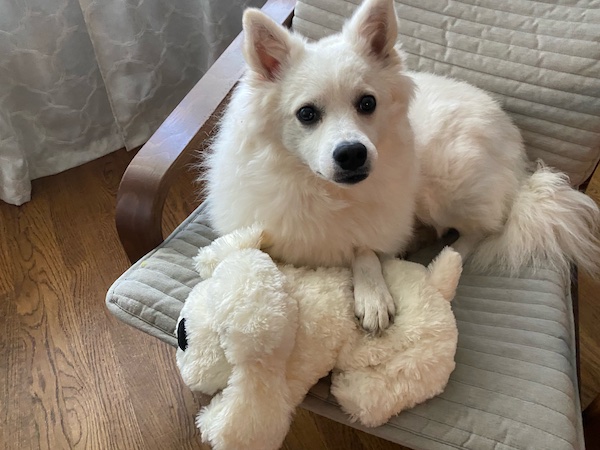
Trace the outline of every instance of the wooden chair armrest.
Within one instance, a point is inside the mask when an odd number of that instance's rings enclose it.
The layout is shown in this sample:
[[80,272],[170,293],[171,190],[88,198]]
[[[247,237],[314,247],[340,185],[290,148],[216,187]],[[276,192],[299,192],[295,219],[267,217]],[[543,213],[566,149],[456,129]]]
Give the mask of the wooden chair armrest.
[[[225,51],[167,118],[136,155],[123,175],[117,195],[116,214],[116,226],[120,240],[131,262],[136,261],[163,241],[162,218],[164,203],[173,180],[184,165],[190,161],[193,155],[193,149],[199,148],[201,142],[207,135],[201,131],[227,96],[241,76],[245,67],[241,49],[242,37],[240,33]],[[268,0],[261,10],[280,23],[290,26],[295,0]]]

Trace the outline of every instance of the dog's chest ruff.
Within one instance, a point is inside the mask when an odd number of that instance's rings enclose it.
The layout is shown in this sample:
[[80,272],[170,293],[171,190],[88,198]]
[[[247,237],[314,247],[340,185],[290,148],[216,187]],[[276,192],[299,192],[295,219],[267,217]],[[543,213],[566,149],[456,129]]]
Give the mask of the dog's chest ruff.
[[[295,194],[281,200],[279,208],[266,203],[256,210],[256,220],[262,223],[273,236],[274,245],[268,251],[275,258],[298,265],[349,265],[353,258],[355,247],[365,247],[384,253],[392,253],[401,250],[403,243],[402,221],[407,222],[406,206],[391,197],[373,191],[372,200],[362,201],[347,195],[343,198],[336,198],[325,190],[319,191],[299,198]],[[366,197],[370,197],[369,192],[363,192]],[[409,227],[412,219],[408,216]]]

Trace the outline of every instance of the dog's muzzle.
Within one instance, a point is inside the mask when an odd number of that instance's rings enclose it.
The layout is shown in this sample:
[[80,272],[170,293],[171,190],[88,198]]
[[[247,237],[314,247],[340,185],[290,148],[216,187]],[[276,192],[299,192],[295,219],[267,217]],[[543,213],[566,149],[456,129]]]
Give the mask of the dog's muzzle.
[[367,178],[369,174],[370,168],[367,162],[367,157],[368,153],[365,145],[359,142],[343,142],[334,149],[333,158],[336,165],[336,171],[334,177],[334,182],[342,184],[355,184],[360,182]]

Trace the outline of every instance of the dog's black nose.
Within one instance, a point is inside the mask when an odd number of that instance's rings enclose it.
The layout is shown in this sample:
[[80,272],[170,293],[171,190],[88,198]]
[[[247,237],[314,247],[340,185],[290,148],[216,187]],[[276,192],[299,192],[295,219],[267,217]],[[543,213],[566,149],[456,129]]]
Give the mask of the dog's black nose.
[[365,165],[367,158],[367,149],[361,142],[343,142],[334,149],[333,157],[337,165],[342,169],[351,171],[356,170]]

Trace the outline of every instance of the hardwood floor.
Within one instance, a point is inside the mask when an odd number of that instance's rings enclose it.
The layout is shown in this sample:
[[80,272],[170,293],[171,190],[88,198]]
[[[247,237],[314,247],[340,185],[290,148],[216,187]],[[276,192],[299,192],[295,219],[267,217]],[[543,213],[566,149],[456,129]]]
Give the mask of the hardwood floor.
[[[202,449],[193,420],[199,403],[181,383],[174,360],[174,349],[116,320],[105,308],[104,297],[109,286],[129,265],[119,243],[113,222],[115,197],[120,177],[134,154],[121,151],[58,175],[35,181],[33,200],[19,208],[0,202],[0,354],[4,355],[0,361],[0,449]],[[312,449],[392,450],[400,447],[300,410],[283,448],[289,450]],[[600,389],[600,337],[596,331],[600,319],[600,283],[581,275],[580,294],[582,376],[582,397],[585,405]],[[165,213],[165,227],[171,231],[195,206],[191,174],[185,174],[172,190]],[[588,188],[600,202],[600,176]]]

